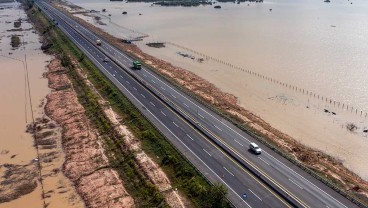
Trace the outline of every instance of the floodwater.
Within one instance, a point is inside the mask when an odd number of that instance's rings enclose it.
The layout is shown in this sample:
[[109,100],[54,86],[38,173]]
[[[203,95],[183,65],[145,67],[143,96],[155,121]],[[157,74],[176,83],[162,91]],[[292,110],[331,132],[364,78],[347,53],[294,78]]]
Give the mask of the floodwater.
[[[151,4],[139,3],[110,2],[105,0],[71,1],[87,9],[100,10],[104,8],[108,9],[102,21],[107,24],[98,26],[120,38],[139,36],[137,31],[150,35],[142,42],[159,41],[172,42],[240,67],[305,90],[305,93],[293,90],[206,58],[203,63],[180,56],[177,52],[193,55],[196,59],[202,57],[191,52],[169,44],[163,49],[150,48],[141,43],[137,43],[143,51],[188,70],[206,79],[221,89],[238,97],[240,105],[258,115],[271,125],[306,145],[325,152],[342,161],[346,166],[368,181],[368,163],[366,163],[368,143],[367,133],[362,132],[368,127],[366,113],[368,109],[368,85],[364,83],[368,78],[366,71],[368,67],[368,38],[368,2],[363,0],[348,1],[344,0],[336,0],[328,4],[318,0],[269,0],[262,3],[248,3],[235,4],[231,3],[221,3],[222,9],[215,9],[211,6],[201,6],[192,8],[151,6]],[[349,132],[345,126],[349,123],[353,123],[358,127],[354,132]],[[322,96],[340,103],[322,101]],[[306,95],[306,91],[316,94],[316,98]],[[90,22],[94,21],[89,17],[82,17]],[[111,14],[111,23],[108,18],[107,14]],[[127,11],[128,15],[123,15],[122,11]]]
[[[25,165],[31,163],[34,159],[38,157],[34,146],[34,141],[30,134],[26,133],[26,126],[32,122],[29,97],[26,93],[25,76],[25,67],[24,63],[26,63],[28,70],[33,109],[35,118],[39,118],[44,115],[43,106],[46,94],[51,90],[48,87],[47,79],[43,78],[43,74],[46,70],[45,67],[52,57],[44,54],[40,49],[39,37],[34,31],[31,24],[25,21],[26,15],[23,10],[19,8],[19,3],[14,3],[0,4],[0,7],[6,8],[0,11],[0,119],[0,177],[4,175],[5,168],[1,168],[3,164]],[[64,207],[66,204],[69,207],[84,207],[68,179],[60,172],[56,174],[50,175],[51,171],[56,168],[61,168],[64,156],[62,152],[60,141],[58,141],[58,150],[53,150],[59,152],[61,156],[46,164],[42,164],[43,169],[42,173],[45,190],[50,196],[46,198],[46,203],[51,207]],[[42,191],[39,182],[37,187],[34,191],[15,200],[0,204],[0,208],[29,207],[43,207],[43,202],[41,196]],[[10,44],[10,37],[12,34],[19,35],[21,39],[25,41],[25,45],[13,50]],[[21,27],[24,31],[6,31],[14,28],[13,22],[19,18],[22,19]],[[56,130],[55,135],[60,135],[60,130]],[[40,150],[41,154],[46,152]],[[62,189],[63,194],[59,193]]]

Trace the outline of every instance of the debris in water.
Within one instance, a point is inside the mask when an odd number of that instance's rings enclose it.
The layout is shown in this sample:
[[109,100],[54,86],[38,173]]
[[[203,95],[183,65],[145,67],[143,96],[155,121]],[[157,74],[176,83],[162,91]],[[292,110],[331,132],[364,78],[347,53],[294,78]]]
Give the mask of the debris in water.
[[146,45],[150,47],[158,48],[162,48],[165,47],[165,44],[161,42],[157,42],[155,43],[147,43]]

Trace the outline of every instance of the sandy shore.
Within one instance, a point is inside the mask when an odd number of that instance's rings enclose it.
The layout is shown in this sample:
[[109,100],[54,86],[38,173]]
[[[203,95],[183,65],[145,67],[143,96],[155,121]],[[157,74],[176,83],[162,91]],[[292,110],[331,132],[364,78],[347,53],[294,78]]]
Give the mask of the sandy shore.
[[[208,60],[201,63],[195,60],[184,58],[176,53],[177,51],[192,54],[198,58],[202,58],[200,56],[176,47],[169,45],[167,47],[158,49],[149,47],[144,44],[137,45],[145,52],[173,64],[174,65],[186,69],[207,80],[221,89],[221,91],[234,95],[238,100],[238,105],[248,110],[261,118],[280,131],[285,133],[305,145],[314,149],[322,151],[342,161],[345,166],[367,180],[368,178],[368,165],[364,162],[364,158],[368,157],[368,152],[365,151],[368,147],[367,133],[362,132],[368,127],[368,121],[366,117],[337,107],[299,92],[296,92],[290,89],[221,64]],[[349,131],[345,126],[350,123],[354,123],[358,128],[353,132]],[[330,113],[325,113],[326,108]],[[334,115],[330,112],[337,113]]]
[[[335,106],[300,93],[240,71],[226,65],[212,61],[184,49],[170,45],[160,49],[147,47],[144,43],[137,42],[138,46],[146,53],[192,72],[213,84],[224,92],[229,93],[237,97],[239,106],[262,118],[272,126],[305,145],[314,149],[322,151],[342,161],[344,165],[368,181],[368,166],[363,160],[368,154],[365,150],[368,146],[367,133],[362,132],[368,129],[368,121],[364,114],[360,117],[360,110],[356,113],[344,110]],[[153,22],[140,20],[135,13],[139,10],[143,10],[148,13],[165,8],[148,9],[144,5],[126,4],[104,5],[108,12],[112,14],[112,23],[102,16],[103,25],[96,24],[93,16],[75,15],[86,20],[118,38],[139,36],[139,33],[134,33],[134,28],[130,29],[123,26],[131,26],[135,24],[137,28],[147,27],[155,33],[144,41],[155,41],[160,40],[158,34],[172,31],[166,28],[150,28],[150,24],[157,25]],[[244,59],[251,57],[258,57],[257,62],[269,62],[276,61],[272,59],[263,61],[262,56],[251,54],[251,50],[239,50],[239,54],[235,55],[241,59],[241,54],[245,55]],[[306,90],[316,89],[314,86],[292,80],[293,84]],[[201,52],[214,50],[212,54],[219,54],[220,50],[215,49],[215,44],[203,48]],[[280,77],[279,73],[273,69],[268,75],[275,75],[280,81],[292,79],[289,77]],[[129,15],[123,16],[117,13],[118,8],[129,10]],[[357,126],[354,132],[350,132],[346,127],[350,122]],[[195,60],[178,55],[177,51],[195,57]],[[278,57],[287,62],[287,58],[276,52],[274,58]],[[171,34],[184,38],[181,42],[185,42],[185,35],[178,33]],[[256,72],[260,70],[264,74],[264,64],[262,64],[263,71],[254,66],[252,70]],[[336,92],[322,95],[336,98]],[[339,83],[339,79],[334,81],[326,77],[326,81]],[[122,22],[129,19],[130,22],[123,23],[119,26],[115,22]],[[89,7],[93,8],[101,5],[96,2]],[[224,59],[229,59],[226,52],[222,52]],[[198,58],[204,58],[204,63],[197,62]],[[169,14],[174,10],[167,9],[164,14]],[[312,93],[322,94],[327,91],[321,90],[322,92],[316,91]],[[188,28],[184,20],[184,25],[178,29]],[[151,14],[146,14],[153,18],[160,18]],[[196,34],[199,36],[197,41],[201,40],[201,34]],[[233,63],[243,63],[239,59]],[[255,54],[263,52],[256,50]],[[165,33],[164,37],[171,37]],[[232,56],[235,52],[229,52]],[[329,111],[325,114],[325,108]],[[196,38],[187,37],[192,40]],[[219,45],[224,44],[220,41]]]
[[[362,161],[368,156],[368,152],[364,150],[368,148],[367,132],[362,132],[368,128],[368,121],[364,114],[361,117],[359,113],[355,113],[324,101],[308,96],[304,93],[276,84],[233,68],[198,55],[178,47],[168,44],[163,48],[155,48],[149,47],[143,42],[137,42],[140,49],[153,56],[173,64],[173,65],[187,70],[199,76],[213,84],[222,91],[234,95],[237,99],[237,104],[247,110],[258,116],[277,129],[305,145],[309,147],[323,152],[334,157],[339,160],[348,168],[353,171],[366,180],[368,179],[368,165]],[[132,32],[123,30],[113,24],[109,24],[105,22],[109,25],[96,25],[102,28],[107,29],[110,34],[119,37],[123,34],[129,34]],[[82,15],[75,15],[89,22],[94,22],[93,17]],[[353,123],[357,128],[352,132],[347,129],[347,125]],[[190,58],[185,58],[177,53],[179,52],[194,57],[194,60]],[[199,58],[204,58],[203,62],[198,61]],[[332,115],[333,111],[337,115]],[[326,114],[325,109],[329,110]]]
[[[195,62],[191,59],[188,61],[177,55],[177,49],[172,49],[168,56],[162,49],[145,49],[147,53],[143,53],[137,46],[124,44],[119,40],[80,20],[79,22],[111,41],[119,47],[137,56],[146,63],[156,68],[160,73],[171,78],[207,101],[226,112],[235,115],[257,131],[271,139],[271,141],[309,167],[319,172],[327,173],[325,177],[332,177],[348,190],[358,195],[366,195],[368,184],[355,174],[346,169],[348,158],[340,158],[334,159],[321,152],[327,152],[327,146],[336,152],[332,143],[339,141],[346,145],[345,136],[355,136],[364,138],[363,129],[365,125],[363,120],[355,124],[359,127],[360,133],[356,130],[352,133],[346,129],[346,123],[362,119],[358,116],[354,116],[344,111],[327,106],[322,102],[309,98],[302,94],[292,93],[287,89],[278,85],[273,85],[238,71],[223,70],[227,69],[221,65],[217,67],[213,64]],[[302,138],[297,135],[290,136],[292,132],[286,132],[288,128],[282,129],[283,125],[302,135],[307,134],[314,135],[314,141],[308,137]],[[325,148],[309,147],[307,140],[315,142],[323,142],[327,140]],[[177,65],[182,64],[182,68],[175,67],[164,60],[177,56],[179,60]],[[149,55],[153,50],[160,51],[155,54],[159,59]],[[271,118],[266,117],[272,114],[277,122],[273,123]],[[184,65],[190,68],[184,71]],[[336,140],[335,136],[339,136],[340,140]],[[226,90],[228,85],[231,90]],[[245,106],[250,107],[246,111]],[[257,108],[260,112],[254,112]],[[324,135],[322,141],[320,135]],[[342,115],[347,116],[344,120]],[[237,93],[242,94],[240,98]],[[355,161],[360,163],[359,168],[362,161]],[[319,127],[313,130],[315,126]],[[344,162],[345,166],[340,162]]]

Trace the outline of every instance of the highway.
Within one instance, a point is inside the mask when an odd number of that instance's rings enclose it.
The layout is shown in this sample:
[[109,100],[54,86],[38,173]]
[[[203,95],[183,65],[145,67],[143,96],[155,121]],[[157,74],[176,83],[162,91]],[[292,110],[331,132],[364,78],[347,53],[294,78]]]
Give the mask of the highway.
[[[289,207],[293,206],[302,207],[357,207],[357,206],[291,163],[261,144],[260,145],[263,150],[262,154],[257,156],[248,151],[249,142],[259,142],[189,96],[174,87],[145,67],[140,70],[131,70],[131,64],[133,60],[122,51],[116,48],[55,8],[43,1],[36,1],[50,17],[58,22],[58,26],[96,65],[166,137],[212,182],[221,182],[228,188],[228,199],[237,207]],[[98,47],[94,44],[97,39],[102,39],[102,46]],[[113,61],[103,62],[104,57],[108,57]],[[244,192],[247,196],[243,197]]]

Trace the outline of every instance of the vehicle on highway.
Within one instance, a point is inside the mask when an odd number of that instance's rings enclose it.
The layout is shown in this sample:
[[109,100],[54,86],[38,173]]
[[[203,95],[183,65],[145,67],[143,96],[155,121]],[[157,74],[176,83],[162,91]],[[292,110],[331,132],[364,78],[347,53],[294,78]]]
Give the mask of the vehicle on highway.
[[252,142],[251,144],[250,142],[249,149],[252,151],[256,154],[261,154],[262,151],[260,147],[256,144]]
[[141,63],[138,61],[133,61],[133,67],[136,69],[141,69]]
[[106,56],[103,60],[103,62],[109,62],[109,60]]
[[96,41],[96,45],[100,45],[99,46],[102,44],[101,40],[97,39]]

